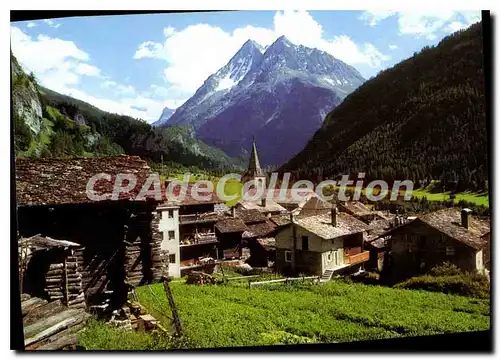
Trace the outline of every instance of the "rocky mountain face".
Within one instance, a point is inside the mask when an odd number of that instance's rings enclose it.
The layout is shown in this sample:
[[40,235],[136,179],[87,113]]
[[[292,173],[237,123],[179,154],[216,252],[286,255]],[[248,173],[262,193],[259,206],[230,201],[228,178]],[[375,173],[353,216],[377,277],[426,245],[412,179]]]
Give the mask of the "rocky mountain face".
[[153,125],[151,126],[161,126],[167,123],[167,122],[174,113],[175,111],[175,109],[171,109],[167,107],[166,106],[163,110],[161,115],[159,119],[151,124]]
[[38,92],[34,80],[27,76],[15,58],[11,57],[12,63],[11,62],[12,84],[12,98],[13,110],[16,116],[23,119],[26,125],[34,135],[38,135],[41,131],[43,126],[42,111],[42,105],[40,101]]
[[197,136],[207,143],[223,150],[230,156],[248,156],[247,152],[255,135],[263,165],[281,165],[303,148],[308,140],[320,127],[325,116],[365,80],[358,71],[327,53],[319,50],[295,45],[282,36],[264,51],[260,46],[251,40],[247,41],[228,63],[207,79],[191,98],[176,111],[165,126],[182,125],[190,125],[195,128]]

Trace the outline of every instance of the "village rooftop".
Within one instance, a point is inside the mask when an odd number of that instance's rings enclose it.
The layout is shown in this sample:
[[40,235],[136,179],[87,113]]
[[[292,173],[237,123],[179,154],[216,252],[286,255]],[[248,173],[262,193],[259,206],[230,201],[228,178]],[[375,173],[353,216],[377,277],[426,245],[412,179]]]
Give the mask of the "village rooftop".
[[[210,201],[214,192],[214,185],[212,181],[206,180],[200,180],[190,183],[190,174],[184,174],[183,180],[171,180],[164,189],[157,173],[151,173],[139,186],[137,176],[133,173],[122,173],[115,175],[107,173],[98,173],[88,180],[86,188],[87,197],[92,201],[116,200],[131,192],[137,193],[135,201],[143,201],[149,198],[153,198],[157,201],[165,200],[170,202],[183,201],[187,195],[198,201]],[[373,180],[364,187],[364,173],[358,173],[358,179],[354,187],[354,180],[349,179],[349,175],[343,175],[339,181],[331,180],[325,180],[316,185],[311,180],[301,180],[294,182],[291,188],[291,196],[293,200],[299,202],[308,199],[313,192],[324,201],[330,201],[335,198],[341,201],[359,200],[363,192],[367,199],[371,201],[380,201],[386,198],[389,193],[391,202],[397,200],[400,194],[401,188],[404,188],[404,200],[411,199],[414,183],[409,180],[400,180],[394,181],[393,186],[390,192],[388,183],[383,180]],[[271,173],[269,188],[262,187],[253,179],[244,182],[241,191],[241,198],[245,201],[255,201],[263,199],[280,201],[285,199],[290,181],[290,173],[285,173],[277,189],[278,173]],[[218,197],[224,201],[231,201],[237,199],[239,195],[233,194],[229,195],[225,193],[225,187],[228,181],[232,179],[241,182],[242,178],[241,174],[231,173],[219,178],[215,190]],[[105,193],[94,191],[97,187],[101,189],[103,182],[107,182],[107,189],[113,188],[111,192]],[[348,187],[354,190],[352,198],[346,192]],[[324,194],[325,187],[332,189],[329,195]],[[138,186],[141,188],[137,194]],[[338,192],[334,189],[338,188]]]

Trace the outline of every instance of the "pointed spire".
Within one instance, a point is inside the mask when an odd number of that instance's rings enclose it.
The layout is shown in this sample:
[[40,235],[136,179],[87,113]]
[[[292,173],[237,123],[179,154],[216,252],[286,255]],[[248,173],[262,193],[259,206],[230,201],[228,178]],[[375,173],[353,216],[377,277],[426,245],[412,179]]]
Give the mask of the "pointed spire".
[[255,136],[253,136],[253,142],[250,157],[248,169],[246,175],[247,176],[251,177],[260,176],[264,176],[264,173],[261,168],[256,147],[255,138]]

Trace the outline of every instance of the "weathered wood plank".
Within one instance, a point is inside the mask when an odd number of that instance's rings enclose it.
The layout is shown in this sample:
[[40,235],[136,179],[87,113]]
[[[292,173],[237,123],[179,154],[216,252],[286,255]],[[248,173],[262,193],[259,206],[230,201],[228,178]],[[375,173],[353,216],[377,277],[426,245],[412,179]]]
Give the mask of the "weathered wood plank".
[[49,301],[38,298],[34,297],[36,298],[31,298],[21,303],[21,307],[22,313],[23,316],[27,314],[28,312],[33,310],[40,306],[42,306],[48,303],[48,302]]
[[80,311],[68,309],[58,313],[52,315],[47,318],[41,320],[29,326],[24,327],[24,334],[25,338],[29,338],[59,323],[65,319],[70,318],[77,315]]
[[81,329],[85,327],[86,321],[92,315],[88,314],[85,314],[86,318],[81,322],[70,327],[57,333],[42,340],[25,347],[26,350],[49,350],[44,346],[50,346],[50,343],[54,342],[63,337],[70,335],[76,335]]
[[25,336],[25,346],[35,343],[70,327],[74,325],[78,324],[82,322],[88,318],[88,314],[82,311],[69,309],[67,312],[72,311],[74,314],[76,311],[76,315],[66,318],[58,323],[46,329],[27,338]]
[[41,306],[34,310],[29,312],[23,319],[23,324],[25,327],[35,323],[36,322],[41,319],[46,318],[55,313],[61,312],[64,308],[60,300],[55,301],[45,305]]

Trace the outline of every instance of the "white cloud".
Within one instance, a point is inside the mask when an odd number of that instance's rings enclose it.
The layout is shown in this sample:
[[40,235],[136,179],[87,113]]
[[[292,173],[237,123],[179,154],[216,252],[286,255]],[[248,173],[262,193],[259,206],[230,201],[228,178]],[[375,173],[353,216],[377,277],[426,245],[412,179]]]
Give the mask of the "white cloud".
[[396,13],[395,11],[387,10],[369,10],[371,11],[366,11],[362,13],[359,17],[359,19],[364,21],[366,23],[371,26],[375,26],[381,21],[389,17],[394,15]]
[[129,96],[136,94],[136,92],[135,88],[131,85],[118,84],[117,82],[110,80],[106,80],[101,83],[101,87],[104,88],[110,89],[110,90],[114,91],[115,95],[119,95],[120,96],[124,95]]
[[362,13],[359,18],[371,26],[376,26],[379,22],[392,16],[397,16],[399,33],[402,35],[411,35],[415,37],[422,37],[431,40],[435,40],[440,33],[450,33],[467,27],[480,20],[481,16],[479,11],[470,11],[460,12],[448,10],[442,11],[424,11],[420,12],[416,11],[407,12],[403,11],[399,12],[387,11],[373,11],[369,10]]
[[30,28],[36,27],[38,25],[34,22],[28,22],[27,27]]
[[100,76],[100,69],[95,66],[88,64],[84,63],[80,63],[76,65],[75,70],[78,74],[82,75],[98,77]]
[[392,50],[397,50],[399,47],[397,45],[393,44],[389,44],[389,49]]
[[[121,84],[101,74],[101,70],[97,67],[88,63],[90,59],[89,55],[72,42],[56,38],[52,38],[41,34],[36,37],[31,37],[15,26],[11,26],[11,46],[14,54],[26,71],[33,71],[43,85],[53,90],[87,102],[103,110],[151,121],[157,120],[165,106],[175,108],[181,105],[174,101],[167,101],[150,98],[156,93],[138,93],[132,85]],[[96,97],[79,88],[81,76],[88,76],[102,78],[101,87],[109,90],[109,98]],[[160,91],[156,88],[151,90]]]
[[465,23],[460,21],[454,21],[450,23],[449,23],[446,28],[449,32],[455,32],[459,30],[467,28],[469,26]]
[[399,13],[398,23],[400,34],[413,35],[417,37],[424,37],[430,40],[436,39],[438,31],[442,30],[447,22],[449,22],[456,14],[452,11],[444,11],[440,12],[431,13],[405,12]]
[[231,32],[226,32],[220,28],[206,24],[197,24],[188,26],[181,30],[168,27],[163,31],[166,38],[164,43],[146,41],[139,45],[134,55],[134,59],[147,58],[154,58],[167,61],[167,65],[164,71],[166,86],[170,94],[170,99],[180,99],[191,95],[212,74],[227,63],[236,52],[247,40],[251,39],[264,46],[271,45],[279,36],[284,35],[293,43],[321,49],[327,52],[351,65],[364,64],[374,68],[378,67],[391,57],[383,54],[371,43],[357,44],[345,35],[337,36],[331,39],[325,38],[322,26],[306,11],[287,11],[276,11],[274,18],[274,25],[272,29],[250,26],[240,27]]
[[44,19],[43,21],[48,25],[51,27],[56,28],[60,27],[62,25],[59,23],[54,22],[52,19]]
[[165,57],[163,53],[163,48],[162,44],[156,43],[151,41],[147,41],[141,44],[140,44],[134,55],[133,59],[150,58],[165,58]]
[[312,16],[307,11],[294,11],[286,10],[282,12],[278,11],[274,17],[274,26],[276,37],[284,35],[292,42],[298,44],[311,47],[316,47],[317,43],[322,39],[322,32],[323,34],[322,26],[314,20]]
[[175,31],[175,28],[173,27],[168,27],[164,28],[164,36],[167,37],[173,35]]
[[99,69],[83,62],[89,60],[89,55],[85,52],[77,47],[73,42],[55,38],[51,38],[41,34],[34,38],[26,34],[14,25],[11,29],[11,46],[14,54],[24,68],[28,71],[33,71],[43,84],[57,91],[57,88],[63,88],[69,85],[73,85],[78,84],[81,75],[97,76],[99,73]]

